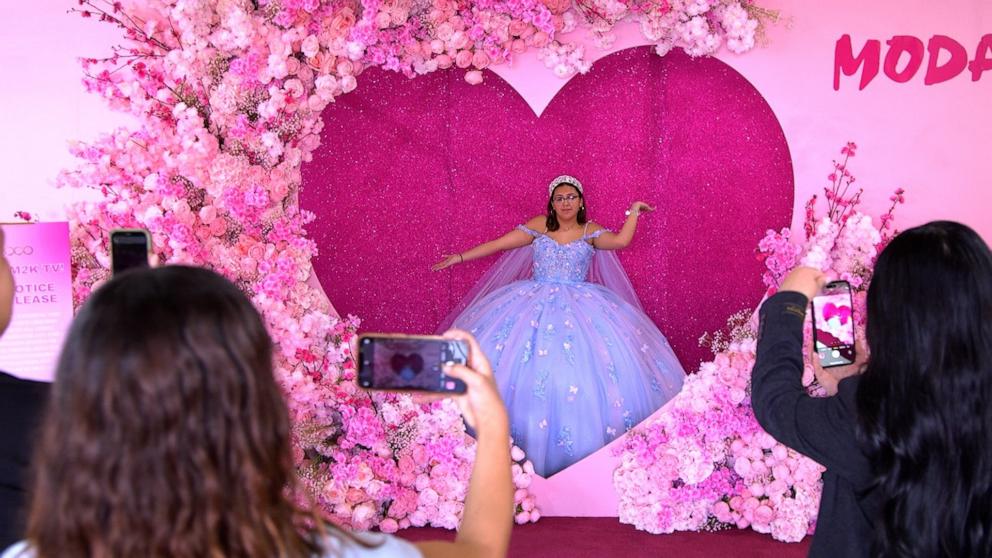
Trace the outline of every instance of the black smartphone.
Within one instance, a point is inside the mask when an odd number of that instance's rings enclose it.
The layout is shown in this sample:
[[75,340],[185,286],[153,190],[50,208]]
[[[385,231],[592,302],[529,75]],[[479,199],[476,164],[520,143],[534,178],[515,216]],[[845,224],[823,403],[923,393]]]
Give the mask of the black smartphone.
[[128,269],[136,267],[149,267],[150,237],[147,231],[139,229],[118,229],[112,231],[110,235],[111,243],[111,251],[112,273],[116,274]]
[[444,338],[439,336],[367,333],[359,336],[357,361],[359,386],[366,389],[433,392],[446,393],[464,393],[467,386],[459,379],[448,377],[444,374],[443,367],[446,362],[465,364],[468,358],[468,345],[463,341]]
[[855,360],[855,337],[852,293],[848,281],[834,281],[826,284],[821,293],[812,299],[813,335],[815,350],[823,368],[853,364]]

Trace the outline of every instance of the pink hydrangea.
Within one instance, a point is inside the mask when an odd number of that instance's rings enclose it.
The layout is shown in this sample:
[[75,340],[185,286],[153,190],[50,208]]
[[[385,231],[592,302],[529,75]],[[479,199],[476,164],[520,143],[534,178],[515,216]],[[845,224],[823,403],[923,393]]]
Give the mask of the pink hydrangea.
[[[757,333],[755,320],[732,322],[730,341],[719,346],[712,361],[701,364],[697,372],[687,377],[681,392],[666,405],[664,413],[632,430],[618,451],[619,465],[614,473],[614,485],[620,498],[619,520],[654,533],[711,528],[714,524],[752,529],[792,543],[814,531],[824,468],[778,442],[758,426],[747,398]],[[816,217],[815,196],[807,206],[805,243],[794,243],[791,230],[769,231],[759,244],[757,254],[767,264],[764,279],[770,294],[776,291],[786,273],[797,264],[817,266],[850,281],[854,290],[854,312],[858,338],[864,340],[865,294],[882,235],[903,192],[898,190],[886,218],[878,228],[870,217],[854,210],[861,190],[848,195],[841,185],[850,183],[833,176],[826,215]],[[812,396],[825,396],[825,391],[814,381],[812,367],[807,365],[802,381]],[[804,354],[810,354],[811,324],[804,324]],[[835,163],[836,172],[851,178],[846,159],[843,164]],[[842,152],[849,158],[855,154],[852,142]]]

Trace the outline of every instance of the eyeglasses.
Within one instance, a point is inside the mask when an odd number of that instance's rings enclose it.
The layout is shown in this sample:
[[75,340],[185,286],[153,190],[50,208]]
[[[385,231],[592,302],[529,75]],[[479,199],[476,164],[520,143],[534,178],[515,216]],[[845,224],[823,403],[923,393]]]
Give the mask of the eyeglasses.
[[553,202],[558,204],[562,203],[566,201],[571,202],[578,200],[581,197],[573,193],[568,195],[561,195],[553,197]]

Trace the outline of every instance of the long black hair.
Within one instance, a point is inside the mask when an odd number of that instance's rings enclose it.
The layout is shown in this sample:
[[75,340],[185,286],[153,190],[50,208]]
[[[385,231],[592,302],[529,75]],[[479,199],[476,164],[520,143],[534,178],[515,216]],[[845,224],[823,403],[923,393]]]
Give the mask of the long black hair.
[[556,231],[560,227],[554,207],[553,202],[554,195],[558,188],[565,187],[572,187],[579,196],[580,208],[577,214],[577,222],[584,225],[587,221],[587,216],[583,192],[576,186],[567,182],[563,182],[554,188],[549,195],[547,206],[547,210],[546,227],[548,231]]
[[867,338],[872,356],[857,390],[858,429],[875,469],[875,480],[881,503],[875,522],[872,556],[884,557],[992,557],[992,255],[986,243],[971,229],[959,223],[938,220],[906,231],[894,238],[879,256],[867,297]]

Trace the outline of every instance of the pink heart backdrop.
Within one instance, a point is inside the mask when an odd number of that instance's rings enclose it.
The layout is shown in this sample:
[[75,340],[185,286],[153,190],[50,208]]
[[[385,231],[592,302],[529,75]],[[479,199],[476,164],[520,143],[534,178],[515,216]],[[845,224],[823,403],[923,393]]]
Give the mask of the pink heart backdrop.
[[693,370],[709,351],[697,345],[700,334],[722,328],[731,312],[753,307],[763,294],[762,266],[752,251],[766,230],[790,226],[794,192],[790,154],[780,125],[764,99],[741,75],[717,59],[692,59],[678,51],[659,58],[648,47],[624,50],[598,61],[590,73],[570,80],[539,118],[510,86],[491,73],[482,86],[470,86],[455,72],[439,72],[412,79],[373,68],[362,74],[361,94],[341,97],[325,111],[321,146],[304,168],[300,204],[318,217],[307,229],[321,249],[313,263],[317,276],[339,313],[359,315],[366,331],[431,332],[495,259],[475,261],[437,274],[428,270],[442,253],[461,251],[505,232],[544,210],[547,183],[558,174],[569,173],[583,181],[590,218],[615,231],[623,222],[623,212],[634,200],[646,200],[658,209],[641,220],[635,242],[619,254],[648,314],[664,331],[687,370]]

